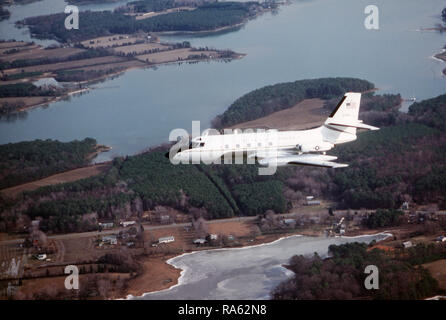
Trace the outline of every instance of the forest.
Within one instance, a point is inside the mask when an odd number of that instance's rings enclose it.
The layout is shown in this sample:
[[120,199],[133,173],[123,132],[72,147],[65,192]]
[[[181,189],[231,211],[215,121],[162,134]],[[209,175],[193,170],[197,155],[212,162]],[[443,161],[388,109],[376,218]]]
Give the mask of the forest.
[[[207,219],[211,219],[231,217],[235,215],[253,215],[261,213],[272,207],[278,212],[284,212],[287,208],[287,203],[283,193],[283,184],[274,176],[257,176],[257,166],[247,165],[209,167],[205,165],[172,165],[162,151],[153,151],[144,154],[114,159],[111,169],[102,174],[73,182],[48,186],[24,193],[20,210],[30,218],[41,217],[43,220],[41,224],[42,230],[52,233],[88,231],[97,228],[96,220],[82,219],[92,213],[96,218],[112,220],[131,215],[140,215],[143,211],[152,209],[157,205],[164,205],[186,212],[199,207]],[[3,213],[0,217],[0,230],[9,226],[8,230],[13,230],[13,223],[17,218],[14,203],[3,200],[0,204],[0,209]]]
[[[316,254],[311,257],[295,256],[290,259],[287,268],[294,272],[293,277],[283,282],[271,292],[272,299],[283,300],[307,300],[311,299],[338,300],[350,299],[403,300],[413,300],[434,296],[439,291],[438,282],[419,264],[429,259],[433,255],[446,257],[446,245],[442,244],[432,245],[428,247],[424,245],[418,245],[410,250],[403,250],[395,254],[389,254],[376,248],[372,249],[365,244],[355,242],[339,245],[330,245],[329,250],[330,258],[324,259]],[[364,271],[367,265],[374,265],[378,267],[379,273],[379,290],[365,290],[364,282],[366,275]],[[420,257],[418,261],[411,259],[415,251]]]
[[6,19],[8,19],[10,17],[10,13],[9,10],[6,9],[1,6],[0,7],[0,21]]
[[142,13],[151,12],[157,12],[177,7],[177,0],[139,0],[137,1],[132,1],[126,4],[120,11],[129,11],[130,8],[134,12]]
[[364,221],[364,223],[367,227],[371,229],[375,229],[387,227],[393,227],[398,225],[403,221],[400,221],[404,218],[404,214],[402,210],[389,209],[377,209],[374,213],[369,215]]
[[81,141],[74,141],[65,143],[54,140],[38,140],[0,145],[0,188],[5,188],[31,181],[37,180],[51,175],[57,173],[84,166],[89,163],[89,156],[96,150],[96,140],[91,138],[87,138]]
[[245,2],[241,3],[235,2],[220,2],[201,5],[193,11],[182,11],[169,13],[152,17],[147,19],[137,20],[132,17],[117,11],[104,11],[100,12],[85,11],[81,13],[79,29],[68,30],[59,26],[63,25],[66,15],[63,13],[27,18],[22,22],[29,27],[31,32],[37,37],[43,39],[55,39],[64,42],[75,42],[104,35],[115,34],[132,34],[139,31],[148,32],[175,31],[198,31],[211,30],[238,24],[253,15],[262,8],[260,4],[253,2]]
[[11,97],[37,96],[55,96],[62,91],[62,89],[54,88],[46,88],[38,87],[30,83],[15,83],[13,84],[8,84],[0,86],[0,98]]

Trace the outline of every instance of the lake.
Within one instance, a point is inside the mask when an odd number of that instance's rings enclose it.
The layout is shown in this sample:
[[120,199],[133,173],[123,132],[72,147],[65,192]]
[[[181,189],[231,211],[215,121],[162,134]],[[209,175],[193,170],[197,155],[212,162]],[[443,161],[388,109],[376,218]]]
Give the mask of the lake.
[[206,299],[269,299],[270,291],[294,273],[281,266],[287,263],[293,255],[312,255],[316,252],[322,257],[326,257],[328,253],[328,247],[333,244],[341,244],[353,242],[369,243],[374,240],[379,241],[385,239],[390,234],[377,234],[354,237],[322,237],[292,236],[280,239],[271,243],[249,247],[230,249],[221,249],[202,251],[181,255],[167,261],[175,267],[183,270],[179,280],[179,284],[168,289],[152,293],[145,294],[141,297],[128,296],[129,299],[154,299],[158,300],[169,299],[201,300]]
[[[445,84],[442,70],[446,64],[431,57],[441,50],[446,41],[445,35],[431,31],[419,31],[420,27],[431,27],[438,23],[444,2],[439,0],[419,1],[374,0],[380,11],[380,30],[366,30],[364,26],[364,9],[370,1],[356,0],[309,0],[293,2],[289,5],[281,6],[277,13],[268,13],[250,21],[239,30],[206,36],[182,35],[163,37],[164,40],[180,41],[187,40],[194,46],[208,46],[222,49],[228,48],[248,55],[244,58],[227,63],[214,61],[195,64],[168,65],[152,69],[131,70],[112,80],[93,85],[96,89],[82,95],[31,110],[18,119],[0,120],[0,143],[51,138],[66,141],[88,137],[96,138],[99,143],[113,147],[112,151],[100,155],[95,161],[103,161],[117,155],[134,154],[148,147],[167,142],[169,133],[173,128],[183,128],[191,132],[191,120],[200,120],[202,130],[209,127],[211,119],[225,110],[235,99],[252,90],[266,85],[309,78],[330,77],[357,77],[371,81],[380,89],[380,93],[400,93],[406,98],[414,96],[419,100],[436,96],[445,92]],[[35,3],[21,6],[12,11],[12,20],[30,15],[62,11],[65,4],[62,0],[45,0]],[[0,35],[5,39],[25,31],[4,31],[2,22]]]

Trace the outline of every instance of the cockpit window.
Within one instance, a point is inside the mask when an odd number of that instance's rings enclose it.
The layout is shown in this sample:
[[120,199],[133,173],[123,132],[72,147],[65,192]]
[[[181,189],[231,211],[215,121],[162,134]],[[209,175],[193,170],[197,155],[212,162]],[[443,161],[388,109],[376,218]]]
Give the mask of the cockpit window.
[[204,147],[205,143],[203,142],[190,142],[189,147],[189,149],[201,147]]

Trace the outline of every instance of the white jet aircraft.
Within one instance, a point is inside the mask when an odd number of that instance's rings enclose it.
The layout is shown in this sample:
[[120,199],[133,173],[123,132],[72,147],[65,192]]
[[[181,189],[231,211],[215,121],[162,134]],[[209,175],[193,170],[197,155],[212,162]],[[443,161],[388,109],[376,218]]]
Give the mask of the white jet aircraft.
[[175,162],[190,163],[193,158],[206,163],[211,163],[229,155],[231,159],[233,154],[243,154],[250,158],[255,157],[261,166],[278,166],[301,165],[334,168],[346,167],[349,165],[332,162],[337,157],[324,154],[336,145],[353,141],[357,138],[356,129],[376,130],[380,128],[364,124],[358,118],[361,97],[361,93],[348,92],[341,100],[322,126],[312,129],[297,131],[284,131],[270,130],[262,132],[235,133],[220,135],[210,135],[205,132],[202,136],[192,139],[191,148],[174,153],[171,151],[170,155]]

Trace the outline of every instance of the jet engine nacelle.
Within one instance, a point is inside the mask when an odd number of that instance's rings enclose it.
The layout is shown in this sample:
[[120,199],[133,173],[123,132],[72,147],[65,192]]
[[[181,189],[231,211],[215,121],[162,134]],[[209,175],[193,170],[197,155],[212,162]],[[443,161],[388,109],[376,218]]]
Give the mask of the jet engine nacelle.
[[333,148],[333,144],[326,142],[320,142],[322,143],[306,144],[300,144],[296,145],[296,149],[300,152],[304,153],[313,152],[323,151],[327,151]]

